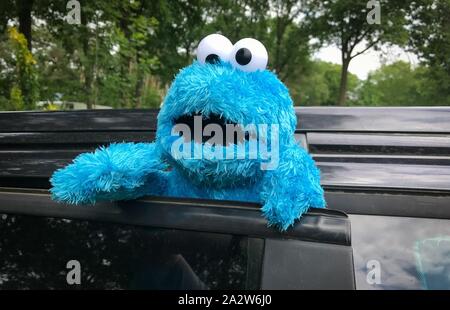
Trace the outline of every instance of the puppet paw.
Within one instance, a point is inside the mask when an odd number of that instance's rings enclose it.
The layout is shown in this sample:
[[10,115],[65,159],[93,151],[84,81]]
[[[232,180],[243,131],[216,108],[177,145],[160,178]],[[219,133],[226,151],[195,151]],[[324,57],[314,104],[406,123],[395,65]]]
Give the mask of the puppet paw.
[[290,193],[283,193],[278,195],[278,197],[270,199],[263,205],[262,210],[265,217],[268,221],[269,226],[274,226],[278,228],[283,232],[293,225],[296,220],[298,219],[312,207],[317,208],[325,208],[325,201],[322,194],[319,193],[311,197],[311,193],[307,194],[303,193],[296,193],[292,192]]
[[57,170],[53,175],[50,181],[53,186],[50,191],[54,200],[74,204],[92,204],[100,200],[116,200],[131,199],[148,194],[149,190],[147,187],[160,187],[164,185],[162,181],[156,180],[150,184],[149,179],[158,177],[165,166],[159,160],[154,151],[155,146],[152,144],[138,143],[120,143],[111,145],[107,148],[99,148],[95,152],[82,154],[77,157],[73,163],[62,169]]

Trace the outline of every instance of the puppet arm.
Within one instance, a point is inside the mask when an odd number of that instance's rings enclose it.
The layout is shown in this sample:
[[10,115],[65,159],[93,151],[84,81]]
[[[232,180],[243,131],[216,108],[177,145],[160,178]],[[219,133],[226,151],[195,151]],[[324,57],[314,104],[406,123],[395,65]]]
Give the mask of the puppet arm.
[[91,153],[84,153],[75,158],[73,162],[67,166],[56,171],[50,179],[52,186],[50,190],[54,200],[74,204],[93,204],[97,201],[108,200],[123,200],[132,199],[146,195],[164,195],[167,185],[167,165],[161,161],[157,145],[153,143],[116,143],[106,147],[102,147]]
[[320,172],[312,158],[303,148],[296,144],[292,144],[286,149],[281,152],[278,167],[274,170],[268,170],[264,176],[260,198],[263,204],[262,210],[264,215],[268,221],[270,226],[276,226],[282,230],[285,230],[293,224],[295,220],[300,218],[310,207],[321,208],[325,208],[324,192],[320,185]]

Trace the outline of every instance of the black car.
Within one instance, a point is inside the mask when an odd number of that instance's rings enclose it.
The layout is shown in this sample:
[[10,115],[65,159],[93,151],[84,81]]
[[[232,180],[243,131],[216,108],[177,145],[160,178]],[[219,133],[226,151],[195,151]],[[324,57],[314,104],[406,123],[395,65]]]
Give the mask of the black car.
[[94,206],[68,206],[53,202],[49,195],[49,177],[54,170],[67,164],[78,154],[115,141],[152,141],[155,135],[157,110],[100,110],[64,112],[3,112],[0,117],[0,289],[54,288],[73,289],[103,288],[112,289],[411,289],[450,289],[450,108],[362,108],[320,107],[297,109],[298,127],[296,134],[299,142],[312,154],[322,172],[322,183],[326,191],[327,209],[312,209],[292,228],[284,233],[268,227],[259,210],[260,205],[239,202],[148,197],[132,201],[101,203]]

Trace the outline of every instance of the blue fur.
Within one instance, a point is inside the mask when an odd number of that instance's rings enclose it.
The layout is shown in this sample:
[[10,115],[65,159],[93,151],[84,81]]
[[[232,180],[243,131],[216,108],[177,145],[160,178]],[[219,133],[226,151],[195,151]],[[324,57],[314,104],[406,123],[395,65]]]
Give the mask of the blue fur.
[[[147,195],[235,200],[257,202],[263,204],[262,211],[270,225],[286,230],[311,207],[321,208],[326,207],[318,169],[309,154],[295,142],[294,133],[296,126],[296,118],[292,102],[288,90],[271,71],[244,72],[233,68],[229,63],[210,64],[202,65],[195,62],[177,75],[170,88],[158,116],[157,137],[155,143],[119,143],[100,148],[92,153],[81,154],[68,166],[55,172],[51,179],[52,186],[51,191],[54,200],[76,204],[90,204],[104,200],[125,200]],[[205,115],[216,113],[238,124],[279,124],[279,164],[275,170],[261,170],[262,157],[241,159],[219,160],[213,158],[193,159],[177,159],[172,156],[171,149],[174,139],[171,132],[175,119],[182,115],[199,112]],[[238,146],[230,144],[227,148]],[[223,152],[226,147],[220,146]]]

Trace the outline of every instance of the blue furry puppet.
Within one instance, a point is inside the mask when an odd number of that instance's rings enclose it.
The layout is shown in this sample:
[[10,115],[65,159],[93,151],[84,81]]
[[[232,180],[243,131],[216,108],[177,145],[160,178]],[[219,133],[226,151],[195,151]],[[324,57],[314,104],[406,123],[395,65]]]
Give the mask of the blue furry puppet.
[[147,195],[235,200],[261,203],[263,213],[270,225],[286,230],[311,207],[324,208],[325,203],[318,170],[312,158],[295,141],[296,116],[288,90],[274,74],[266,69],[268,58],[266,49],[259,41],[248,38],[240,40],[234,45],[222,35],[214,34],[206,37],[200,42],[197,52],[197,60],[178,74],[172,84],[164,101],[158,117],[157,137],[154,143],[116,143],[79,156],[68,166],[55,172],[51,179],[53,200],[76,204],[92,204],[98,201],[111,200],[128,200]]

